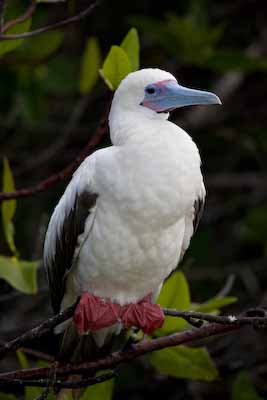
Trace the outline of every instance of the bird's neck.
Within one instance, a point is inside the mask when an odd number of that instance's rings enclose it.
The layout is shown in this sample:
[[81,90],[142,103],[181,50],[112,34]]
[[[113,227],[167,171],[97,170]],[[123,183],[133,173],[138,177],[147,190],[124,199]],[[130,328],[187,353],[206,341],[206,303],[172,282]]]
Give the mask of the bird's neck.
[[141,113],[139,109],[138,111],[123,111],[117,112],[113,109],[110,114],[109,119],[110,134],[111,140],[113,144],[118,146],[130,143],[141,143],[145,141],[153,140],[153,137],[156,137],[159,129],[164,129],[164,125],[170,123],[167,121],[169,114],[157,114],[148,110],[144,108]]

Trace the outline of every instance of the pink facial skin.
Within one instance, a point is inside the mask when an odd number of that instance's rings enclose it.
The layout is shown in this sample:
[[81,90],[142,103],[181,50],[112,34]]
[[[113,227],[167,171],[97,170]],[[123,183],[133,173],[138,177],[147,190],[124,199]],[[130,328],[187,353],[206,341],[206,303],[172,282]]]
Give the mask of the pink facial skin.
[[[159,103],[155,102],[155,100],[160,100],[160,98],[164,99],[164,97],[168,95],[168,83],[172,82],[176,83],[176,81],[172,79],[167,79],[162,81],[156,82],[153,86],[157,88],[158,89],[158,93],[156,97],[150,99],[144,98],[144,99],[141,104],[146,107],[151,109],[157,112],[159,112],[163,111],[162,109],[162,105]],[[169,109],[165,111],[170,111],[173,109]]]

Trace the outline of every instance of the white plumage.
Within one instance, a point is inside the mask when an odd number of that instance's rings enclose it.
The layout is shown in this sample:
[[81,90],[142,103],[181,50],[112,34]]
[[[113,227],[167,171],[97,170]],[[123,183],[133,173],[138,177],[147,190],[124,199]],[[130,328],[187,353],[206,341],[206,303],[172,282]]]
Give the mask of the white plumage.
[[78,237],[71,268],[66,273],[66,283],[61,308],[71,305],[79,295],[86,291],[98,296],[109,299],[122,305],[136,302],[151,292],[156,296],[163,282],[176,266],[189,245],[194,229],[195,207],[197,202],[204,202],[205,192],[200,166],[201,162],[198,150],[191,138],[186,132],[168,120],[169,113],[157,113],[152,109],[141,105],[144,97],[144,87],[156,82],[177,81],[170,73],[156,69],[146,69],[131,74],[123,80],[114,97],[109,118],[110,133],[113,146],[97,151],[83,162],[74,175],[52,216],[47,232],[44,251],[45,266],[56,268],[55,261],[57,250],[57,243],[60,239],[65,220],[73,209],[78,195],[88,193],[97,195],[95,203],[88,212],[83,231]]

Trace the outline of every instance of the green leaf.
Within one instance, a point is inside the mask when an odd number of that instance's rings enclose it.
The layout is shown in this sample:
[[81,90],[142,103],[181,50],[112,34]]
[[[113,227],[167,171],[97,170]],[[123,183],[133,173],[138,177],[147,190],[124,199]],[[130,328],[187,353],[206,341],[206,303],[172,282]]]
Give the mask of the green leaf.
[[88,39],[86,47],[83,56],[80,75],[80,89],[81,93],[88,94],[92,89],[96,83],[98,78],[98,73],[100,66],[101,58],[99,45],[97,39],[93,37]]
[[217,297],[211,298],[211,299],[204,303],[196,305],[193,307],[191,307],[194,311],[207,313],[210,312],[215,311],[221,308],[236,302],[238,300],[236,297],[230,296],[226,296],[228,297],[221,297],[223,298]]
[[63,32],[59,31],[52,31],[50,32],[46,32],[40,35],[27,39],[23,44],[18,50],[19,55],[23,55],[28,60],[38,60],[46,58],[55,52],[59,48],[63,41],[64,37]]
[[30,368],[30,365],[28,360],[26,356],[21,350],[17,350],[16,353],[19,363],[22,369],[25,369]]
[[168,348],[155,352],[150,355],[150,360],[152,364],[160,373],[179,378],[186,378],[194,380],[201,380],[212,381],[218,377],[218,372],[209,354],[205,348],[191,348],[184,346],[176,346],[178,347]]
[[27,294],[33,294],[37,292],[37,270],[39,262],[37,261],[23,261],[19,260],[14,257],[11,258],[3,256],[0,256],[0,278],[4,279],[12,286],[16,289]]
[[128,56],[129,59],[132,66],[132,70],[135,71],[139,69],[140,62],[139,61],[139,57],[140,47],[138,33],[136,29],[132,27],[122,42],[120,47],[125,51]]
[[234,400],[262,400],[262,399],[257,393],[255,389],[250,380],[250,379],[249,375],[247,371],[241,371],[237,376],[233,383],[231,399]]
[[[175,271],[167,280],[164,284],[160,293],[159,297],[157,301],[162,307],[173,308],[182,311],[190,309],[190,292],[188,284],[183,272],[179,271]],[[166,317],[163,327],[159,330],[156,331],[156,335],[160,334],[163,335],[175,332],[181,330],[186,326],[187,322],[181,318],[171,317]]]
[[36,366],[39,368],[45,368],[50,366],[50,363],[48,361],[40,359],[41,360],[37,360],[36,362]]
[[112,46],[110,51],[107,56],[105,60],[102,68],[100,71],[100,73],[107,85],[111,90],[116,90],[120,83],[123,78],[125,77],[133,70],[131,64],[127,55],[123,49],[118,46]]
[[26,285],[25,286],[25,292],[31,294],[37,293],[37,270],[39,265],[39,261],[24,261],[20,260],[19,263],[21,269],[23,274]]
[[[4,156],[3,163],[3,191],[6,192],[11,192],[15,190],[15,186],[13,177],[9,164],[8,159]],[[16,207],[16,200],[7,200],[9,201],[5,201],[3,207],[3,211],[5,215],[8,220],[12,220],[13,217],[15,213]]]
[[4,393],[0,392],[0,400],[17,400],[17,397],[11,394]]
[[[40,396],[44,389],[42,388],[35,387],[31,387],[27,386],[26,388],[25,386],[25,391],[24,400],[35,400]],[[46,399],[48,400],[48,396]]]
[[[2,223],[5,236],[7,242],[11,251],[16,255],[16,249],[14,241],[14,226],[12,221],[15,213],[16,207],[16,200],[7,200],[2,203],[1,212],[2,210]],[[15,190],[15,186],[13,176],[9,164],[8,159],[4,156],[3,163],[3,192],[12,192]]]
[[114,379],[110,379],[101,383],[91,386],[88,387],[84,393],[80,400],[89,400],[87,399],[94,400],[111,400],[113,396],[114,384]]
[[188,284],[184,274],[180,271],[175,271],[165,282],[162,288],[159,296],[157,302],[163,307],[169,307],[176,308],[180,310],[185,310],[189,308],[190,304],[190,293]]
[[[22,43],[24,39],[17,39],[15,40],[1,40],[0,43],[0,56],[1,56],[6,53],[15,50]],[[31,25],[31,19],[29,19],[24,22],[16,25],[15,26],[10,28],[10,29],[5,33],[9,35],[12,34],[19,34],[30,31],[29,30]]]

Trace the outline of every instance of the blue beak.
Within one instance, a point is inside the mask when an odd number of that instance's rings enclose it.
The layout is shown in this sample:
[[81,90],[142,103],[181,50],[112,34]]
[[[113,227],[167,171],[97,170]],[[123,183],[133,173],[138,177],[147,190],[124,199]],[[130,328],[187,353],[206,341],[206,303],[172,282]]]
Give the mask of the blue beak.
[[222,104],[218,96],[213,93],[205,91],[198,90],[187,88],[180,85],[174,80],[165,80],[157,83],[148,85],[145,89],[145,96],[143,102],[140,104],[151,109],[157,112],[168,112],[181,107],[192,105],[199,105]]

